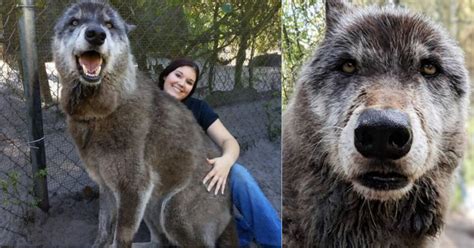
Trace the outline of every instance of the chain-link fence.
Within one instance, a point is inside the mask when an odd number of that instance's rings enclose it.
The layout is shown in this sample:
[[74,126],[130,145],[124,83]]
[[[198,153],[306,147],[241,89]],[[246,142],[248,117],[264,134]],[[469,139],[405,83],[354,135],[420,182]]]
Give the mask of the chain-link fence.
[[[96,219],[97,209],[95,186],[85,171],[66,128],[65,119],[57,104],[60,87],[52,60],[50,45],[55,21],[73,1],[37,0],[31,7],[18,0],[0,0],[0,227],[0,245],[75,245],[75,241],[61,241],[61,237],[70,240],[76,235],[87,235],[92,237],[78,237],[86,243],[95,236],[93,227],[85,234],[83,224],[76,222],[89,218]],[[156,80],[159,73],[173,58],[186,57],[194,59],[201,66],[202,74],[195,96],[205,100],[215,109],[224,124],[240,143],[242,151],[239,161],[248,167],[278,210],[280,206],[280,92],[281,88],[279,36],[280,32],[280,1],[206,1],[166,0],[146,1],[110,1],[126,21],[138,26],[130,35],[132,50],[140,69]],[[20,47],[23,38],[19,31],[19,21],[25,8],[34,9],[39,82],[41,90],[42,127],[44,135],[40,140],[32,140],[28,132],[29,114],[23,85],[24,59]],[[39,217],[37,205],[39,200],[33,192],[33,181],[46,178],[50,208],[48,216]],[[30,154],[39,141],[44,142],[46,162],[46,169],[32,172],[32,161]],[[86,209],[77,216],[66,220],[63,216],[75,208]],[[59,236],[58,232],[63,232],[58,244],[51,241]],[[63,222],[63,230],[52,228]],[[261,180],[265,177],[272,180]]]

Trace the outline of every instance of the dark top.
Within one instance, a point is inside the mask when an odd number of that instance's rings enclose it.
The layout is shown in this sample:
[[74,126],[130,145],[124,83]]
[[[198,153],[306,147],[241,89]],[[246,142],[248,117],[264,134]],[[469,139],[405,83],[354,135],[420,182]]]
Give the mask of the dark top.
[[189,97],[183,102],[186,106],[187,106],[189,110],[191,110],[194,116],[198,123],[203,129],[204,131],[208,131],[207,130],[211,124],[219,118],[219,117],[208,104],[204,101],[195,98]]

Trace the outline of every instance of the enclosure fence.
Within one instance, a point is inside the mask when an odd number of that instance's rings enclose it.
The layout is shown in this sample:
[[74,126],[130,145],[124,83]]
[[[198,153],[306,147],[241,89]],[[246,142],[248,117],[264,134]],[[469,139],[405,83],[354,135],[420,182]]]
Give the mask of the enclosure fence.
[[[172,59],[183,57],[193,58],[200,66],[202,71],[195,97],[206,100],[215,110],[224,124],[237,139],[244,152],[261,140],[280,142],[280,122],[281,61],[279,45],[279,1],[258,1],[254,3],[207,1],[198,3],[194,1],[159,1],[109,1],[120,13],[126,21],[138,27],[130,33],[132,50],[139,68],[154,80]],[[94,184],[88,177],[66,128],[65,117],[58,105],[59,92],[61,88],[51,55],[51,40],[54,24],[63,11],[75,1],[31,0],[0,0],[0,204],[0,245],[29,244],[28,226],[35,222],[35,210],[47,211],[51,207],[62,204],[63,195],[71,195],[79,200],[95,196]]]

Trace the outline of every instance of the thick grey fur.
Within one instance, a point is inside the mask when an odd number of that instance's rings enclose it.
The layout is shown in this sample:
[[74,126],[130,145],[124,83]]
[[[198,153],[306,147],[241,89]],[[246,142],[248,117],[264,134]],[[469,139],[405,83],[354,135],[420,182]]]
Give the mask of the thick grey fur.
[[[400,8],[357,8],[339,0],[327,0],[327,31],[324,39],[315,53],[306,63],[301,70],[294,94],[283,117],[283,200],[284,244],[288,247],[431,247],[436,244],[442,230],[455,168],[461,163],[465,144],[465,123],[469,101],[470,89],[462,51],[446,31],[423,16]],[[352,151],[353,144],[342,139],[356,115],[362,109],[371,107],[396,109],[409,114],[412,123],[420,123],[413,141],[427,140],[422,150],[427,157],[418,164],[403,159],[382,165],[375,170],[415,170],[411,188],[406,192],[377,192],[358,190],[350,177],[362,170],[370,170],[365,159],[355,153],[345,157],[340,154],[346,148]],[[433,77],[424,77],[420,72],[421,61],[428,58],[439,64],[440,73]],[[347,58],[356,61],[357,70],[353,75],[341,72],[341,65]],[[416,160],[420,158],[415,151],[406,154]],[[355,163],[343,166],[348,159]]]

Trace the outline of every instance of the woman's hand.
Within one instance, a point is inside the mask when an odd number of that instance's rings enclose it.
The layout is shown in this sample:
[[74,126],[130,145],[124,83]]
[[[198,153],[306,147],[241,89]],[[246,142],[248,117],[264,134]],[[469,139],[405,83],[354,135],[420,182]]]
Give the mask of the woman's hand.
[[207,161],[213,168],[206,176],[203,181],[204,185],[210,180],[209,184],[207,186],[207,191],[211,191],[215,185],[215,195],[218,195],[219,189],[223,195],[230,170],[233,164],[232,160],[223,156],[211,159],[207,159]]
[[213,141],[222,149],[222,153],[221,157],[217,157],[212,159],[208,159],[208,163],[214,167],[206,176],[203,181],[204,185],[210,180],[209,184],[206,186],[208,191],[211,191],[215,185],[215,192],[216,196],[220,189],[223,195],[224,192],[229,172],[232,166],[238,158],[240,149],[239,145],[235,139],[225,127],[219,119],[217,119],[209,126],[206,132]]

